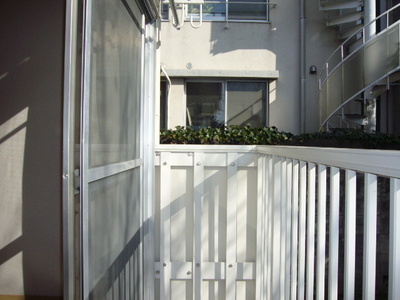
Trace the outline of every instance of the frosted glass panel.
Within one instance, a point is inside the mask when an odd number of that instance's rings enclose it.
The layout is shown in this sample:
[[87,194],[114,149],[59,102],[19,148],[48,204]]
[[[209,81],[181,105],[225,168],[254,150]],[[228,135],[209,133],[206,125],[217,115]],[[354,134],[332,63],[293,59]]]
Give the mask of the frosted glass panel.
[[324,85],[321,90],[319,96],[319,103],[320,119],[320,123],[322,126],[322,123],[326,120],[327,116],[327,85]]
[[387,45],[386,40],[388,36],[384,35],[374,39],[371,43],[366,46],[364,51],[365,59],[365,84],[368,85],[372,83],[381,76],[385,75],[387,68],[387,62],[386,64],[387,57],[386,52],[387,54]]
[[387,69],[390,70],[400,65],[399,58],[399,42],[400,44],[399,37],[399,26],[394,27],[396,28],[391,29],[387,35],[387,41],[388,47],[387,54],[388,52],[387,61]]
[[140,173],[140,169],[138,168],[96,181],[89,185],[89,195],[90,199],[89,208],[89,261],[90,274],[89,283],[93,293],[99,293],[110,287],[108,286],[111,282],[123,280],[122,274],[133,268],[133,275],[138,277],[138,249],[140,238],[139,226],[140,224],[140,204],[139,206],[140,186],[139,179]]
[[343,84],[344,82],[343,91],[344,101],[348,99],[357,93],[364,88],[363,76],[364,68],[364,60],[363,51],[359,51],[350,57],[343,65],[343,73],[344,77]]
[[327,82],[328,90],[328,103],[327,108],[328,114],[332,113],[342,102],[342,68],[337,68],[332,74],[329,78]]
[[102,0],[93,2],[93,14],[91,48],[91,61],[90,70],[91,74],[90,97],[90,124],[89,141],[90,152],[89,163],[91,167],[131,160],[137,156],[139,113],[139,107],[141,79],[141,33],[136,25],[137,21],[133,19],[121,1]]

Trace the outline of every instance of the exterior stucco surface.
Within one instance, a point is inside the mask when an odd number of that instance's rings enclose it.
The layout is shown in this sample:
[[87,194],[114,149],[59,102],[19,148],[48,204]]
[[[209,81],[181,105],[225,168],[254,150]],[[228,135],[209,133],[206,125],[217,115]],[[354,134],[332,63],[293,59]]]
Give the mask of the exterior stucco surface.
[[[300,28],[300,4],[289,1],[282,1],[270,10],[270,23],[230,22],[204,22],[200,28],[194,28],[190,26],[190,22],[185,22],[184,26],[179,30],[173,27],[171,22],[163,22],[161,36],[161,62],[167,70],[186,70],[186,72],[202,70],[211,70],[226,71],[227,75],[231,71],[279,71],[279,79],[264,77],[270,81],[269,104],[269,126],[276,126],[281,130],[290,131],[296,133],[300,131],[300,99],[301,63],[300,51],[301,47]],[[307,75],[310,64],[320,66],[338,44],[335,31],[325,26],[325,14],[319,10],[318,1],[307,4],[306,16],[307,18],[305,39]],[[308,130],[317,130],[318,116],[318,105],[317,100],[318,94],[317,75],[307,76],[306,92],[307,111],[306,116]],[[171,88],[170,114],[181,115],[185,109],[179,105],[185,105],[185,95],[180,95],[181,89],[176,83]],[[173,117],[168,125],[172,128],[178,125],[185,125],[180,121],[185,117]]]

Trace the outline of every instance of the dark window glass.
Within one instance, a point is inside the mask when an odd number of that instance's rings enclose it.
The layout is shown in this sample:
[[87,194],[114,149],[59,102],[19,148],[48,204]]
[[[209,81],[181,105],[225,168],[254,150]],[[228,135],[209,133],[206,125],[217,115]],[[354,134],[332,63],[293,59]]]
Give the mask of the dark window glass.
[[225,106],[223,94],[223,82],[189,82],[186,84],[187,102],[187,125],[195,127],[202,127],[209,126],[216,127],[224,125],[225,117]]

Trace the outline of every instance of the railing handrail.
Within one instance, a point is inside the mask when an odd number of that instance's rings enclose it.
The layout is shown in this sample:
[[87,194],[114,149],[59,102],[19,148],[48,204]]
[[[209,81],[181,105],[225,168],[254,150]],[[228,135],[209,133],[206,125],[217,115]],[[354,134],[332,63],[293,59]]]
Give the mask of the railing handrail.
[[301,160],[309,162],[367,173],[375,174],[381,176],[400,178],[400,151],[392,150],[362,149],[339,148],[317,147],[291,146],[259,145],[197,145],[193,144],[189,145],[167,145],[163,144],[156,147],[155,152],[175,152],[179,153],[186,152],[209,152],[213,153],[224,152],[249,153],[265,154]]
[[384,76],[380,77],[354,94],[346,100],[341,103],[338,107],[329,114],[321,125],[319,130],[321,131],[324,127],[334,115],[338,113],[339,110],[343,109],[345,105],[346,105],[354,99],[359,95],[383,80],[392,74],[398,71],[400,71],[400,67],[396,67],[398,68],[395,68],[389,72],[387,72]]
[[[398,8],[400,8],[400,3],[389,9],[371,21],[366,24],[349,37],[337,48],[333,52],[323,65],[321,68],[321,71],[319,75],[319,88],[321,89],[332,72],[336,70],[345,60],[349,58],[352,54],[357,52],[356,50],[351,53],[345,57],[343,53],[344,46],[352,39],[357,35],[361,33],[365,33],[365,29],[372,24],[376,22],[385,16],[388,16],[389,13]],[[332,68],[329,68],[329,61],[340,51],[341,53],[341,58],[339,63]],[[386,31],[396,24],[400,22],[400,19],[389,26],[389,18],[387,18],[387,27],[380,32],[379,34]],[[362,44],[359,48],[361,48],[367,41],[363,37]],[[321,81],[321,78],[324,73],[326,73],[325,79]]]

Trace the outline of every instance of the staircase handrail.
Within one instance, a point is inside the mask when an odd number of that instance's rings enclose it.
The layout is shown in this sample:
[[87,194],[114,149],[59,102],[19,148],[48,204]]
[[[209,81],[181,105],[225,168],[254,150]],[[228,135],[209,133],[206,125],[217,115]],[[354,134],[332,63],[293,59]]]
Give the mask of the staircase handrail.
[[[400,7],[400,3],[389,9],[374,19],[366,24],[345,40],[331,55],[327,60],[325,64],[321,67],[321,71],[319,75],[319,87],[320,91],[327,79],[332,73],[334,71],[347,59],[354,53],[359,49],[364,46],[366,41],[366,37],[365,32],[366,32],[366,28],[375,23],[383,17],[387,16],[386,23],[386,27],[380,31],[378,35],[384,32],[396,24],[400,22],[400,19],[389,26],[389,13],[395,10]],[[362,44],[356,49],[349,54],[345,55],[345,45],[353,41],[356,36],[362,32]],[[338,63],[332,67],[330,65],[330,61],[333,60],[338,53],[340,53],[340,59]],[[326,76],[323,79],[322,76]]]

